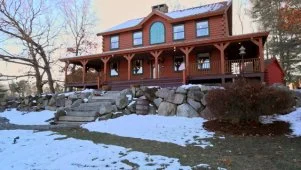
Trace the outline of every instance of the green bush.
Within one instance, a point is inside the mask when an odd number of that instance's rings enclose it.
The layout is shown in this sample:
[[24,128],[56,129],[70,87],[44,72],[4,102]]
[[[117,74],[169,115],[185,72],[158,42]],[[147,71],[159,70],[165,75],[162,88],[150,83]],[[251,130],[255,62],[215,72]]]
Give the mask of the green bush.
[[220,120],[234,123],[243,122],[254,121],[258,122],[261,115],[270,115],[278,113],[284,113],[291,109],[294,105],[294,98],[290,91],[288,90],[273,87],[269,87],[264,85],[259,82],[249,82],[245,79],[241,79],[236,81],[235,83],[227,84],[224,89],[217,89],[209,91],[207,98],[207,106],[211,112],[216,118]]

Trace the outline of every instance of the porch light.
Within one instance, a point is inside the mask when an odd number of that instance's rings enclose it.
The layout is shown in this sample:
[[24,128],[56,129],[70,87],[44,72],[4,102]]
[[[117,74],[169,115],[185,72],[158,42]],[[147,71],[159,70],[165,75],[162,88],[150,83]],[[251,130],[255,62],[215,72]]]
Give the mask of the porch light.
[[173,50],[175,51],[173,52],[176,52],[176,48],[175,45]]
[[244,65],[245,67],[244,58],[245,53],[246,54],[245,50],[246,50],[243,45],[242,45],[239,50],[240,51],[239,54],[240,55],[242,59],[240,69],[241,69],[240,72],[242,75],[243,78],[244,76]]
[[242,57],[246,54],[245,50],[247,50],[243,47],[245,46],[241,46],[239,50],[240,51],[239,55],[243,56]]

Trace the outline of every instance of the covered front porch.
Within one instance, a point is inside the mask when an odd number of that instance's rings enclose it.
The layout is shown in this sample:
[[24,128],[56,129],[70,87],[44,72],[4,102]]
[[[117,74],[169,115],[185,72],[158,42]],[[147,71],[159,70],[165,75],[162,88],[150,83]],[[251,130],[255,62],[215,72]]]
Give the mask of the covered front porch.
[[[118,90],[127,88],[131,85],[156,86],[166,87],[177,86],[189,83],[220,84],[233,81],[237,76],[241,75],[248,78],[257,79],[263,81],[264,64],[263,63],[263,48],[264,40],[262,37],[256,38],[249,38],[239,39],[232,41],[226,41],[215,43],[202,44],[198,43],[185,45],[184,43],[170,46],[161,45],[161,48],[151,48],[139,51],[135,50],[117,51],[108,56],[106,52],[101,54],[84,57],[73,58],[70,60],[66,60],[65,70],[66,84],[67,87],[101,88],[104,84],[111,86],[113,90]],[[239,51],[241,46],[245,47],[246,55],[240,55]],[[69,71],[72,66],[73,70]]]

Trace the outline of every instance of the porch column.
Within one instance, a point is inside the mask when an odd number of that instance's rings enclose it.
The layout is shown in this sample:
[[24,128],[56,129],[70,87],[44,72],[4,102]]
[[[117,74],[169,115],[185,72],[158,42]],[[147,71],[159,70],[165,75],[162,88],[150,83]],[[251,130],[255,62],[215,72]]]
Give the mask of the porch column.
[[259,39],[251,39],[251,40],[254,44],[258,46],[259,51],[260,67],[260,71],[263,72],[264,72],[264,52],[262,38],[257,38]]
[[103,76],[104,78],[104,82],[108,81],[107,80],[107,64],[111,57],[109,56],[108,56],[101,58],[101,59],[104,64],[104,72]]
[[82,69],[83,73],[82,81],[83,85],[85,83],[86,75],[86,65],[88,62],[88,60],[84,60],[80,61],[83,67]]
[[67,62],[66,60],[64,69],[65,73],[65,85],[67,82],[67,73],[69,65],[70,64],[68,60]]
[[134,54],[128,54],[123,56],[125,57],[123,58],[126,58],[128,62],[128,80],[132,79],[131,78],[131,62],[134,56]]
[[189,59],[189,55],[191,51],[192,51],[194,47],[184,47],[179,49],[185,54],[185,69],[183,71],[183,84],[186,84],[187,82],[187,76],[188,78],[190,74]]
[[158,66],[159,65],[158,60],[159,57],[163,51],[161,50],[159,51],[155,51],[151,52],[151,53],[155,59],[155,71],[156,79],[160,78],[159,77]]
[[224,52],[226,48],[227,48],[230,43],[228,42],[226,43],[222,43],[214,44],[214,45],[218,50],[219,48],[221,59],[221,73],[224,74],[225,74],[225,56]]

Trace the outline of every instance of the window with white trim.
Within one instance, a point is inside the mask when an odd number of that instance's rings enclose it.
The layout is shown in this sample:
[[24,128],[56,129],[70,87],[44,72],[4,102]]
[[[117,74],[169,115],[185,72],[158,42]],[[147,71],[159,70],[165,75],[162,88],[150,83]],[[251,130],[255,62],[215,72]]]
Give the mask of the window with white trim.
[[133,45],[136,46],[144,44],[143,43],[143,38],[142,31],[137,31],[139,32],[134,32],[133,35]]
[[173,39],[176,40],[181,40],[185,39],[185,31],[184,24],[180,24],[182,25],[177,25],[173,26]]
[[208,20],[204,21],[200,21],[196,23],[196,31],[197,37],[200,37],[209,36],[209,27]]
[[119,36],[112,36],[111,39],[110,46],[111,44],[111,49],[118,49],[119,47]]

